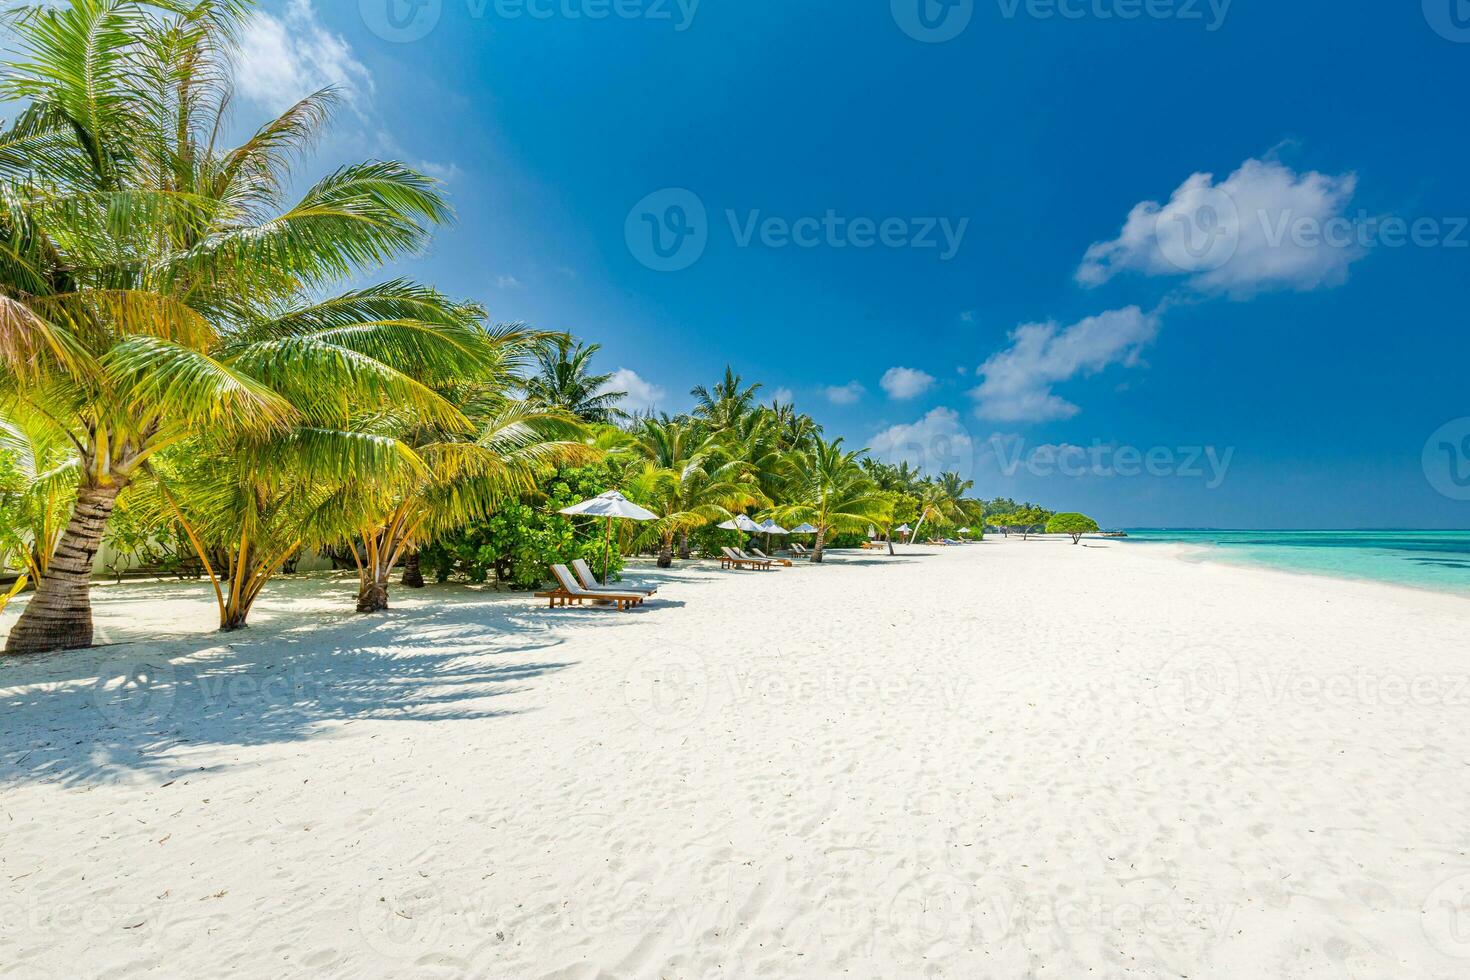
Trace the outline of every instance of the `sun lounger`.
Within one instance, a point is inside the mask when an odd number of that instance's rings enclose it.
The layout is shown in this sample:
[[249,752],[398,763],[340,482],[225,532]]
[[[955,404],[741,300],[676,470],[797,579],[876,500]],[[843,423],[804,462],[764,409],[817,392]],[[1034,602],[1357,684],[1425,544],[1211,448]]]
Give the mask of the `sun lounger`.
[[[755,557],[759,560],[769,561],[787,567],[794,567],[791,561],[787,559],[777,558],[771,558],[755,547],[752,551]],[[742,550],[736,549],[737,554],[748,557]]]
[[722,547],[722,568],[740,568],[751,567],[767,571],[773,567],[773,563],[769,561],[762,561],[746,557],[742,557],[729,547]]
[[810,552],[801,544],[793,542],[789,547],[790,552],[798,557],[805,558],[809,558]]
[[643,594],[621,593],[589,590],[580,585],[566,565],[552,565],[552,570],[560,585],[560,589],[536,593],[536,597],[548,599],[552,608],[591,601],[597,603],[608,603],[616,605],[620,611],[627,611],[642,604],[649,597]]
[[656,594],[658,590],[654,588],[628,586],[620,587],[600,584],[597,580],[591,569],[583,559],[576,559],[572,564],[572,568],[580,584],[588,591],[624,594],[629,593],[651,595]]

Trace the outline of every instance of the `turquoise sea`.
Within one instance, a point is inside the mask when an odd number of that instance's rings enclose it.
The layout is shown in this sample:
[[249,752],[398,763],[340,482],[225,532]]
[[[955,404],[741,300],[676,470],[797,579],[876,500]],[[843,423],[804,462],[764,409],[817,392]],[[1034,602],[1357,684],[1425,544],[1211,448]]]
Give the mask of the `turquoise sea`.
[[1377,581],[1470,595],[1470,531],[1243,531],[1131,529],[1127,541],[1141,546],[1161,542],[1199,546],[1200,550],[1190,556],[1192,560],[1220,561],[1271,567],[1289,571]]

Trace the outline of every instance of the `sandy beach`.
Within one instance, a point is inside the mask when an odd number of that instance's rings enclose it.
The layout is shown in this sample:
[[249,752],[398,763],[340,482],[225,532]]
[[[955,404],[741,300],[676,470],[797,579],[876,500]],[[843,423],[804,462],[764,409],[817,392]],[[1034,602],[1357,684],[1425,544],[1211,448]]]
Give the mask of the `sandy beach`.
[[1456,977],[1470,972],[1470,670],[1464,662],[1470,603],[1454,596],[1183,561],[1168,547],[1014,539],[888,556],[836,555],[826,566],[741,574],[705,562],[664,572],[636,565],[632,577],[662,585],[659,601],[634,614],[538,608],[530,599],[449,586],[395,595],[394,611],[374,619],[350,616],[353,582],[286,582],[266,593],[254,628],[228,637],[209,632],[213,604],[204,587],[140,583],[94,590],[102,649],[0,663],[0,977],[766,977],[823,976]]

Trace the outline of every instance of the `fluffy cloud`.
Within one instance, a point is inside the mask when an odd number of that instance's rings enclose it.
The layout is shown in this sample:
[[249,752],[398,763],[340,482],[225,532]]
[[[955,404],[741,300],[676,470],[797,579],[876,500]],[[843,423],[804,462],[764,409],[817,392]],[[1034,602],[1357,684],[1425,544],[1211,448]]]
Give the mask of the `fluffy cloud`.
[[372,77],[343,38],[328,31],[320,22],[310,0],[291,0],[279,17],[257,9],[249,18],[242,33],[236,80],[240,93],[270,111],[281,112],[305,96],[324,87],[333,86],[350,105],[361,111],[363,100],[372,93]]
[[825,389],[825,395],[833,405],[851,405],[859,402],[867,390],[858,381],[852,381],[845,385],[839,386],[832,386]]
[[505,289],[511,289],[521,287],[521,282],[512,275],[504,274],[496,277],[496,284],[498,288]]
[[630,369],[620,368],[612,374],[601,390],[603,392],[625,392],[628,396],[618,405],[622,410],[631,413],[646,413],[657,408],[666,395],[666,391],[662,387],[642,379],[638,373]]
[[794,403],[794,392],[789,387],[780,387],[771,392],[771,400],[776,403],[787,405]]
[[976,444],[955,410],[941,407],[933,410],[914,423],[895,425],[876,434],[869,441],[869,451],[876,457],[895,463],[906,461],[931,473],[954,471],[968,476],[974,472]]
[[880,382],[881,387],[894,400],[910,400],[923,394],[933,385],[935,378],[923,371],[902,367],[893,367],[884,374]]
[[982,418],[1008,422],[1035,422],[1074,417],[1080,409],[1053,392],[1052,387],[1080,375],[1094,374],[1114,364],[1135,365],[1142,349],[1155,339],[1160,325],[1157,313],[1144,313],[1136,306],[1103,313],[1064,327],[1054,322],[1022,325],[1010,334],[1011,346],[989,358],[979,370],[983,383],[971,392],[977,403],[977,412]]
[[1096,287],[1126,269],[1152,276],[1186,276],[1190,285],[1201,292],[1246,297],[1264,289],[1310,290],[1342,284],[1351,264],[1366,253],[1358,234],[1358,224],[1344,214],[1356,189],[1356,176],[1350,173],[1334,176],[1316,172],[1298,173],[1278,162],[1251,159],[1219,184],[1210,174],[1196,173],[1174,191],[1167,205],[1148,200],[1133,207],[1117,239],[1091,245],[1075,275],[1079,284]]

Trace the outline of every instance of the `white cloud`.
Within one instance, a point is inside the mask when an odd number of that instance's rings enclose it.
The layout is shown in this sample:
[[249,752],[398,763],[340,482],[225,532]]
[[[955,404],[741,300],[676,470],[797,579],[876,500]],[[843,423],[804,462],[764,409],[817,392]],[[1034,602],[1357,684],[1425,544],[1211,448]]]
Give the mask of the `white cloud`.
[[794,393],[789,387],[780,387],[771,392],[772,401],[779,404],[788,405],[794,403]]
[[1187,276],[1189,285],[1202,292],[1246,297],[1265,289],[1310,290],[1342,284],[1351,264],[1366,253],[1358,234],[1358,223],[1343,214],[1357,188],[1355,174],[1328,175],[1316,172],[1298,173],[1277,161],[1251,159],[1219,184],[1211,174],[1196,173],[1174,191],[1167,205],[1145,200],[1132,208],[1118,238],[1091,245],[1075,275],[1079,284],[1098,286],[1126,269],[1152,276]]
[[936,382],[934,377],[922,371],[903,367],[895,367],[890,369],[883,375],[880,384],[889,397],[896,400],[910,400],[923,394]]
[[418,169],[423,173],[444,183],[451,183],[463,177],[463,172],[457,163],[450,162],[446,164],[430,160],[421,160],[418,164]]
[[967,475],[973,473],[975,462],[975,442],[954,409],[936,408],[914,423],[895,425],[874,435],[868,444],[871,455],[893,463],[908,462],[931,474],[952,471]]
[[851,405],[859,402],[867,390],[858,381],[852,381],[845,385],[827,387],[824,394],[833,405]]
[[521,282],[512,275],[499,275],[496,279],[496,284],[498,288],[505,289],[517,288],[521,286]]
[[959,315],[959,320],[966,323],[974,323],[977,319],[977,310],[964,310]]
[[621,368],[614,372],[600,391],[605,392],[626,392],[627,396],[619,405],[621,409],[630,413],[643,413],[655,410],[666,396],[666,389],[645,380],[634,370]]
[[1056,322],[1024,324],[1010,334],[1011,346],[989,358],[979,369],[984,382],[970,393],[977,401],[977,414],[986,419],[1013,422],[1034,422],[1068,418],[1078,414],[1078,407],[1052,392],[1052,386],[1082,374],[1094,374],[1113,364],[1136,365],[1141,350],[1155,339],[1160,325],[1158,313],[1144,313],[1135,306],[1099,314],[1063,328]]
[[248,19],[241,36],[236,83],[241,94],[272,112],[281,112],[310,93],[334,85],[347,103],[361,112],[362,102],[373,90],[371,75],[342,37],[328,31],[319,20],[310,0],[291,0],[279,16],[256,10]]

